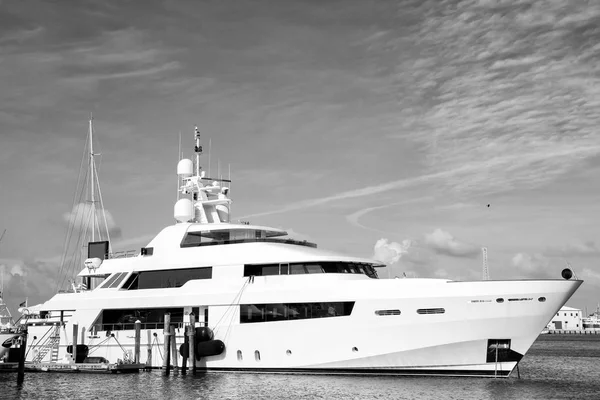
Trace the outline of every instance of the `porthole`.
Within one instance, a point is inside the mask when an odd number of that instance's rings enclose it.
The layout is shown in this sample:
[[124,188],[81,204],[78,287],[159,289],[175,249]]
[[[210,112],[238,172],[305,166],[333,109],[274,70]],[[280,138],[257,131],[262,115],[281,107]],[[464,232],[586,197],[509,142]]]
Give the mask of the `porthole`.
[[504,299],[502,298],[497,298],[496,301],[498,303],[503,303],[504,301]]
[[260,353],[257,349],[254,354],[255,354],[255,359],[256,361],[260,361],[261,360],[260,356]]
[[540,302],[545,302],[546,300],[546,298],[544,297],[539,297],[538,300]]
[[288,349],[286,352],[286,353],[289,357],[292,353],[291,350]]
[[357,347],[353,347],[352,350],[354,352],[358,352],[358,348]]
[[240,350],[238,350],[237,353],[237,357],[238,361],[242,361],[243,359],[242,351]]

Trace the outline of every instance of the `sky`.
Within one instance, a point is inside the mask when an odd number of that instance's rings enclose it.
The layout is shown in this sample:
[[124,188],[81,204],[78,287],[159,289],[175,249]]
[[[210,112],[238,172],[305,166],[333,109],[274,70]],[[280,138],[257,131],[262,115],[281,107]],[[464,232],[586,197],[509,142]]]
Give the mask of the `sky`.
[[204,168],[227,178],[231,167],[232,218],[287,229],[291,234],[350,255],[377,258],[388,265],[379,276],[433,277],[465,280],[482,278],[481,247],[487,247],[491,279],[557,278],[568,262],[584,284],[567,304],[591,312],[600,300],[600,71],[600,2],[554,0],[276,1],[77,1],[0,1],[0,231],[7,229],[0,246],[0,267],[4,272],[4,298],[13,311],[26,297],[30,305],[48,300],[56,291],[61,259],[86,139],[89,115],[93,113],[99,179],[115,250],[139,249],[164,227],[173,223],[179,138],[181,132],[184,156],[192,157],[194,124],[199,126],[205,150],[210,140],[211,164],[203,157]]

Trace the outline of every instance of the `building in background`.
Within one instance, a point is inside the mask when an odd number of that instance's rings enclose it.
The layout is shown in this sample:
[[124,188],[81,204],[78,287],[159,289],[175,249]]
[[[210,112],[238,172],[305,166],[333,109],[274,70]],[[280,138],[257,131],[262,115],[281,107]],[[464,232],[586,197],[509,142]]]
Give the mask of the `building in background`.
[[577,331],[583,329],[582,318],[582,311],[578,309],[566,306],[563,306],[552,319],[547,328],[551,331]]

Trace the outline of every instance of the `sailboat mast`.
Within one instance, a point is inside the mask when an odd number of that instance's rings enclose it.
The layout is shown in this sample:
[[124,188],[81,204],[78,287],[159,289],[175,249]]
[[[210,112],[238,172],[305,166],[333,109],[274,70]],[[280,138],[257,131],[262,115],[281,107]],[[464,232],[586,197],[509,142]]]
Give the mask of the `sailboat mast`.
[[89,131],[90,153],[90,157],[89,161],[90,165],[90,200],[92,208],[92,218],[91,241],[94,242],[95,240],[95,226],[96,212],[95,208],[94,177],[95,173],[94,168],[94,162],[93,139],[93,134],[92,117],[90,117],[89,124]]

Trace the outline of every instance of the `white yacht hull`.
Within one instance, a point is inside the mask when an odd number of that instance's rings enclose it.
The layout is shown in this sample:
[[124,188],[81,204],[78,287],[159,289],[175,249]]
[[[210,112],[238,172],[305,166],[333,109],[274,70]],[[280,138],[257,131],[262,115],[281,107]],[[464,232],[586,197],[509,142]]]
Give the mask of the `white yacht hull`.
[[[341,282],[326,275],[255,277],[254,282],[241,281],[227,293],[211,293],[210,282],[191,282],[178,289],[179,295],[159,296],[160,290],[127,292],[127,307],[164,307],[207,306],[209,311],[209,326],[214,330],[215,338],[225,343],[225,351],[220,355],[200,358],[195,364],[202,370],[274,372],[476,376],[508,376],[548,322],[579,286],[582,282],[561,280],[456,282],[442,280],[408,279],[380,280],[351,276]],[[309,302],[309,301],[355,301],[351,315],[328,318],[250,323],[240,323],[240,304]],[[123,306],[123,297],[100,298],[97,292],[64,295],[55,301],[56,307],[67,306],[79,295],[78,308],[62,330],[58,353],[60,359],[66,355],[66,346],[72,342],[72,322],[77,321],[80,329],[89,330],[102,309]],[[83,339],[90,348],[103,342],[90,356],[101,356],[113,362],[124,358],[124,350],[133,356],[135,331],[129,330],[98,331],[95,338],[86,332]],[[163,329],[144,330],[141,335],[141,362],[160,367],[163,363]],[[510,341],[510,354],[489,352],[490,340]],[[51,327],[44,321],[30,325],[29,334],[41,338]],[[416,309],[444,307],[444,314],[418,315]],[[176,334],[177,349],[184,342],[184,330],[180,326]],[[376,315],[375,310],[401,310],[400,315]],[[34,355],[41,349],[42,343],[33,341],[29,354]],[[178,365],[182,366],[182,359],[178,355]],[[106,340],[112,333],[115,339]]]

